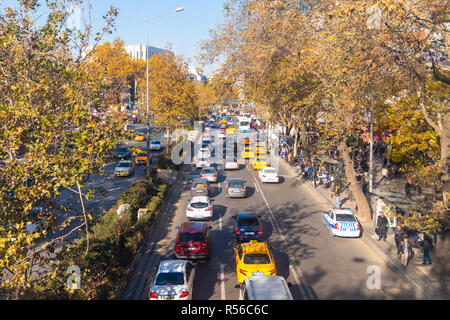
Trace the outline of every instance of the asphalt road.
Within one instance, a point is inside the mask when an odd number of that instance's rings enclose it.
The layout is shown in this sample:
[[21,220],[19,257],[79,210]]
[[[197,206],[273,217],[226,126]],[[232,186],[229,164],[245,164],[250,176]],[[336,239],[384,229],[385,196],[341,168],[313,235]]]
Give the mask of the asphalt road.
[[[245,211],[257,213],[262,216],[261,221],[265,241],[272,246],[278,275],[285,277],[293,286],[291,290],[294,300],[337,299],[420,299],[416,289],[400,277],[394,267],[387,264],[371,249],[365,237],[354,239],[331,237],[327,228],[323,225],[321,213],[332,206],[312,188],[298,181],[288,166],[280,162],[279,174],[282,181],[278,184],[262,184],[250,164],[242,165],[239,170],[219,171],[218,184],[212,184],[214,219],[207,223],[212,226],[211,235],[211,258],[207,263],[197,263],[193,295],[193,300],[239,300],[239,289],[235,287],[237,280],[233,247],[235,242],[232,230],[234,213]],[[148,291],[153,275],[153,265],[164,259],[174,259],[174,244],[177,231],[176,227],[186,220],[185,212],[190,196],[189,191],[192,179],[199,174],[192,166],[186,166],[185,182],[177,193],[164,224],[161,232],[144,252],[146,256],[138,274],[133,275],[134,281],[139,282],[139,290],[126,293],[121,299],[147,300]],[[227,199],[223,189],[227,178],[243,178],[247,184],[248,197],[244,199]],[[377,285],[371,280],[377,272],[380,276],[380,288],[369,288],[368,283]]]

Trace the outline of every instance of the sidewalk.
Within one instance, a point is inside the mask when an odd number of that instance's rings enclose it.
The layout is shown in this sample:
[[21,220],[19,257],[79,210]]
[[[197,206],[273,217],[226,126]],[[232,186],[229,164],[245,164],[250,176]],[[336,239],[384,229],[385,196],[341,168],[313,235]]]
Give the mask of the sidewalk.
[[[431,299],[436,300],[449,299],[448,292],[448,287],[450,279],[445,279],[448,281],[441,281],[437,279],[431,273],[431,265],[422,265],[422,260],[423,254],[419,248],[414,248],[415,256],[410,262],[406,271],[402,268],[395,244],[393,235],[388,235],[387,241],[378,241],[378,236],[374,231],[373,221],[361,223],[363,232],[362,238],[371,249],[392,268],[399,274],[403,274],[406,281],[414,285],[420,292],[421,299]],[[318,185],[316,189],[313,182],[309,182],[304,185],[318,194],[327,203],[332,207],[336,207],[336,201],[335,197],[331,198],[331,188],[326,188],[322,185]],[[348,197],[348,190],[341,193],[341,207],[346,207],[355,210],[356,206],[355,200]],[[280,166],[284,167],[295,176],[301,178],[301,171],[300,167],[293,167],[280,157]],[[400,181],[392,180],[388,184],[380,186],[383,188],[388,187],[401,192],[395,188]],[[380,173],[374,180],[378,182],[381,177]],[[376,170],[375,168],[374,173],[382,169]],[[419,196],[417,198],[412,200],[419,200]],[[377,164],[382,166],[382,162]]]

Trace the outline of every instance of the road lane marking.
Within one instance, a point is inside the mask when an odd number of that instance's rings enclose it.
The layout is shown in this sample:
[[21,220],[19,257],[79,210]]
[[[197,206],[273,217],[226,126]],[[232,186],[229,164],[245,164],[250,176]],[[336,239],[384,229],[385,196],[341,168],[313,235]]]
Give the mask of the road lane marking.
[[222,264],[220,264],[220,269],[219,276],[220,280],[221,294],[221,300],[226,300],[225,291],[225,282],[224,265]]

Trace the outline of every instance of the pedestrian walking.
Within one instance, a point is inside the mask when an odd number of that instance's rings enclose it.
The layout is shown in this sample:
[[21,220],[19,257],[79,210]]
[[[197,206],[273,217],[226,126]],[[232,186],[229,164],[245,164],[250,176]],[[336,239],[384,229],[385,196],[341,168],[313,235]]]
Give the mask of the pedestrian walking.
[[400,245],[401,258],[401,262],[402,266],[406,269],[407,266],[409,261],[409,257],[413,256],[412,255],[412,247],[410,243],[409,242],[408,237],[404,237],[403,240]]
[[337,208],[340,208],[341,204],[340,203],[340,185],[338,184],[337,183],[335,191],[336,197],[336,202]]
[[400,245],[403,239],[406,235],[401,225],[399,223],[396,228],[395,234],[394,239],[395,237],[395,242],[397,250],[397,254],[400,255],[401,253],[400,249]]
[[312,166],[309,166],[307,170],[308,172],[309,181],[313,181],[313,170]]
[[382,238],[385,242],[386,241],[388,225],[388,220],[384,213],[382,211],[377,221],[378,235],[379,236],[378,240],[379,242]]
[[381,171],[382,177],[380,181],[380,184],[383,180],[385,185],[386,183],[386,182],[388,179],[388,169],[385,167],[383,167]]
[[431,237],[430,237],[426,234],[424,234],[424,238],[422,242],[423,259],[423,263],[424,265],[427,264],[428,261],[430,265],[432,262],[430,256],[430,251],[432,251],[433,247],[433,243]]

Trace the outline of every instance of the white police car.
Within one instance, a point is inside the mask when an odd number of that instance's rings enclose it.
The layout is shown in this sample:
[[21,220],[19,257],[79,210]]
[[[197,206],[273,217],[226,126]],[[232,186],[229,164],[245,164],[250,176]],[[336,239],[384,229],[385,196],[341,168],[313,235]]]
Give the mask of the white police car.
[[347,237],[360,237],[361,235],[360,225],[351,210],[347,208],[334,208],[329,210],[322,213],[322,219],[325,226],[329,229],[332,236]]

